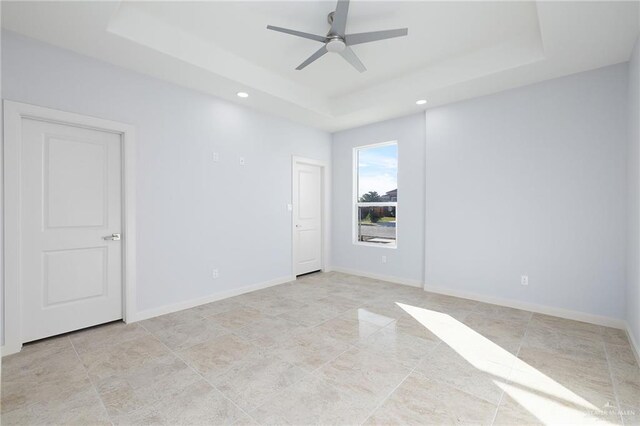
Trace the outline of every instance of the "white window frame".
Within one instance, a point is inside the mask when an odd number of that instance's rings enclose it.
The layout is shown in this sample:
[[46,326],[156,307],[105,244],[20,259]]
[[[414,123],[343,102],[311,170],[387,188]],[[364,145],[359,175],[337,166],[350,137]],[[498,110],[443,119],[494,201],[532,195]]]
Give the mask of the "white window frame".
[[[400,156],[399,145],[397,140],[358,146],[354,147],[352,153],[353,165],[352,163],[353,176],[352,180],[353,184],[352,193],[352,242],[354,245],[383,248],[388,249],[397,249],[398,245],[398,225],[399,221],[398,210],[398,202],[378,202],[370,203],[358,201],[359,197],[358,193],[359,179],[359,151],[365,149],[377,147],[396,145],[398,152],[397,156],[399,161]],[[359,207],[389,207],[391,206],[396,208],[396,235],[395,244],[388,244],[374,243],[359,241],[359,234],[358,230],[359,224]]]

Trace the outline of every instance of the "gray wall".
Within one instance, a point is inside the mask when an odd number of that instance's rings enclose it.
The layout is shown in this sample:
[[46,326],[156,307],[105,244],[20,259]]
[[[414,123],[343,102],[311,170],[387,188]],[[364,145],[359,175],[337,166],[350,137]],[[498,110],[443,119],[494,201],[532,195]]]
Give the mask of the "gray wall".
[[[10,33],[4,33],[2,40],[2,90],[4,98],[134,124],[137,131],[137,306],[139,311],[155,308],[288,276],[291,272],[291,221],[286,205],[291,202],[291,154],[330,161],[331,139],[329,134],[257,112],[250,109],[141,75]],[[220,153],[220,163],[212,163],[213,151]],[[220,278],[212,280],[213,267],[219,268]],[[239,166],[239,156],[246,157],[246,167]]]
[[[426,136],[424,115],[418,114],[337,133],[333,136],[333,265],[341,268],[394,277],[400,280],[425,281],[427,286],[439,287],[450,291],[574,311],[620,319],[624,318],[625,279],[626,181],[625,170],[627,107],[627,64],[621,64],[426,111]],[[351,243],[352,211],[352,147],[388,140],[399,140],[399,245],[396,250],[356,246]],[[520,285],[520,275],[529,275],[529,286]],[[388,264],[381,264],[381,255],[388,256]]]
[[[621,64],[426,111],[426,195],[426,284],[464,292],[621,319],[624,315],[625,280],[626,180],[627,64]],[[529,286],[520,285],[520,275],[529,275]]]
[[627,319],[636,343],[640,345],[640,37],[635,46],[629,65],[629,78],[628,99],[629,103],[628,152],[628,230],[627,275],[628,286],[627,291]]
[[[413,115],[336,133],[333,136],[332,166],[333,170],[332,257],[332,266],[382,276],[391,276],[411,284],[420,285],[423,280],[424,236],[424,147],[425,130],[424,113]],[[353,147],[394,140],[398,140],[398,179],[399,197],[397,239],[397,249],[355,245],[352,242],[353,169]],[[387,256],[387,263],[383,264],[381,260],[383,255]]]
[[[298,125],[12,34],[2,33],[2,93],[4,98],[131,123],[138,130],[138,310],[150,309],[289,275],[291,269],[289,200],[291,154],[333,161],[333,264],[337,267],[394,277],[409,282],[423,282],[426,256],[426,284],[481,294],[620,318],[624,316],[625,236],[625,190],[626,116],[631,113],[630,149],[638,150],[638,45],[631,68],[631,102],[627,106],[626,63],[431,110],[422,113],[333,134],[333,154],[328,134]],[[351,243],[352,147],[398,139],[400,203],[397,250],[356,246]],[[627,317],[639,338],[638,279],[629,284]],[[637,155],[629,166],[629,201],[638,208]],[[529,274],[530,286],[519,286],[520,274]],[[220,152],[221,162],[214,165],[210,160],[212,151]],[[220,268],[220,279],[210,279],[212,267]],[[248,166],[238,167],[237,156],[245,155]],[[161,237],[166,231],[172,232],[171,242]]]

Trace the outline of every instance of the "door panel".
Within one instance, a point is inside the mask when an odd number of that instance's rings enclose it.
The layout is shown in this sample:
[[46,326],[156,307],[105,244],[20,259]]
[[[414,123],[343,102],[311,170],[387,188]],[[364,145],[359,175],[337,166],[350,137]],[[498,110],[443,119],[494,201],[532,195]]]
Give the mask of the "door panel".
[[298,231],[299,244],[298,259],[299,264],[306,264],[315,262],[318,258],[318,246],[317,242],[319,238],[319,233],[317,229],[311,229],[307,230],[302,230]]
[[[44,308],[57,304],[95,297],[105,296],[107,288],[107,251],[105,247],[97,247],[95,248],[51,251],[43,253],[43,274]],[[69,279],[69,271],[73,271],[73,279]]]
[[47,137],[45,141],[44,151],[45,159],[45,187],[44,198],[46,215],[45,222],[48,227],[93,226],[103,226],[105,217],[106,195],[106,182],[107,156],[106,147],[101,144],[73,141]]
[[298,210],[298,220],[313,220],[317,218],[320,210],[320,182],[318,170],[305,170],[303,169],[299,171],[299,196],[298,201],[299,205]]
[[322,269],[322,199],[323,195],[322,186],[322,167],[300,163],[294,163],[294,195],[295,251],[295,273],[298,275]]
[[21,188],[21,223],[20,280],[22,315],[22,341],[26,342],[122,318],[122,262],[121,241],[107,241],[102,237],[121,232],[122,218],[121,185],[121,136],[117,134],[68,125],[23,118],[22,124],[20,184]]

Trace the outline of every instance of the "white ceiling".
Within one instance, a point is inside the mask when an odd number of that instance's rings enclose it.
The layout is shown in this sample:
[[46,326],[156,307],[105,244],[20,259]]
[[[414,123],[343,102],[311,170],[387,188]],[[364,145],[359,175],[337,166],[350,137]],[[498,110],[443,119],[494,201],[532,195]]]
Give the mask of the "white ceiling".
[[[369,70],[361,75],[337,55],[328,54],[300,72],[294,68],[322,45],[316,42],[266,30],[267,24],[323,35],[328,31],[327,14],[335,8],[335,2],[306,1],[208,2],[2,2],[2,26],[7,29],[125,67],[288,118],[309,125],[331,131],[353,127],[435,106],[628,60],[639,30],[639,2],[536,2],[514,1],[490,2],[410,2],[353,0],[350,8],[347,33],[409,27],[407,37],[354,46],[354,50]],[[235,94],[241,90],[251,93],[248,99],[238,99]],[[426,107],[416,107],[415,100],[423,98],[428,100]]]

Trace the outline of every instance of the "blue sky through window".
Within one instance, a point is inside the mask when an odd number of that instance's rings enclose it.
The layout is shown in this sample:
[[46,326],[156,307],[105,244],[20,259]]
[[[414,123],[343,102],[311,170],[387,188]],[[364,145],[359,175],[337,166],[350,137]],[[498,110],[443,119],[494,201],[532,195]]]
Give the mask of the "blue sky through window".
[[389,191],[397,188],[397,164],[398,155],[397,144],[360,149],[358,152],[358,197],[371,191],[375,191],[382,195]]

